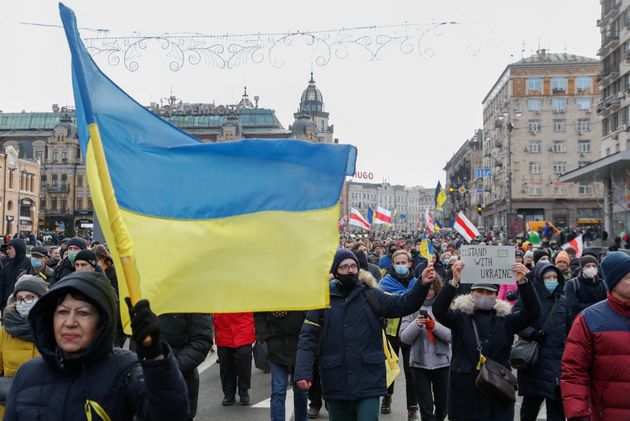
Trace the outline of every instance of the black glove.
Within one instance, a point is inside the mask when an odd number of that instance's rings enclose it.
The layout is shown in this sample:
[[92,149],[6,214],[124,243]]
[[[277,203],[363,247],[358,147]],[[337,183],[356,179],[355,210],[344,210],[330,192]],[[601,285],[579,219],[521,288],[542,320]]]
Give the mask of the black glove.
[[545,333],[541,331],[537,331],[532,335],[532,339],[539,343],[542,343],[545,337]]
[[[158,316],[151,311],[149,301],[145,299],[138,301],[135,306],[131,307],[131,302],[129,297],[125,297],[125,301],[128,307],[131,321],[132,335],[131,339],[136,342],[136,353],[140,359],[154,359],[163,354],[163,350],[160,340],[160,322]],[[145,344],[147,338],[150,338],[151,344]]]

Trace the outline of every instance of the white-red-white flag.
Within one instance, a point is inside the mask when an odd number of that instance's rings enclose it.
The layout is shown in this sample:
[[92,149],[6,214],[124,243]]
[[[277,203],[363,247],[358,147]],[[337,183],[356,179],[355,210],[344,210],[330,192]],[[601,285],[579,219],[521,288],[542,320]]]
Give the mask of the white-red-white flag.
[[349,223],[350,225],[357,226],[361,228],[369,230],[370,229],[370,225],[368,222],[361,214],[357,209],[353,208],[351,208]]
[[576,253],[576,257],[581,257],[582,253],[584,249],[583,240],[583,235],[580,235],[560,247],[564,250],[569,247],[573,247],[575,249]]
[[374,224],[392,224],[392,218],[391,211],[380,206],[378,206],[374,216]]
[[431,233],[436,230],[436,227],[431,214],[428,208],[425,211],[425,217],[427,232]]
[[466,217],[462,211],[460,211],[454,223],[453,228],[459,232],[466,240],[469,243],[476,237],[480,235],[479,231],[473,223]]

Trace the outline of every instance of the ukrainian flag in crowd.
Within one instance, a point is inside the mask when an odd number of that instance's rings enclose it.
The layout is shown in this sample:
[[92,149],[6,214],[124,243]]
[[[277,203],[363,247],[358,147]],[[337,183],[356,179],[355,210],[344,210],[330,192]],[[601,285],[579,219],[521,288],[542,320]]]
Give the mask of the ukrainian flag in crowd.
[[431,262],[433,257],[435,253],[434,249],[431,243],[428,239],[423,239],[419,247],[419,250],[420,254],[430,262]]
[[435,190],[435,194],[434,198],[435,202],[435,207],[436,211],[440,211],[443,210],[443,205],[446,200],[447,200],[447,196],[441,185],[441,181],[438,181],[437,186]]
[[[73,11],[60,4],[60,11],[72,56],[73,83],[80,142],[86,161],[90,190],[99,221],[116,262],[125,261],[131,249],[139,277],[140,295],[150,300],[155,312],[223,312],[310,309],[324,307],[329,303],[328,274],[338,242],[339,197],[345,177],[354,173],[356,150],[353,146],[317,144],[294,140],[250,140],[212,144],[206,144],[160,119],[131,98],[100,71],[81,42]],[[117,267],[121,299],[129,293],[125,281],[127,274]],[[119,217],[126,226],[122,233],[116,229]]]

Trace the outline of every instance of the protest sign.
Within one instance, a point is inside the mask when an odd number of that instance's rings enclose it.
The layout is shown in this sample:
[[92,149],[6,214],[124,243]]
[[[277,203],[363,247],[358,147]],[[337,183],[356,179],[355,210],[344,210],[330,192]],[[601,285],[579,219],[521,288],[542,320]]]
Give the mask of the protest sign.
[[515,246],[465,245],[462,245],[460,251],[461,260],[465,263],[462,272],[462,283],[481,283],[504,284],[515,284],[515,276],[512,270],[512,266],[515,262]]

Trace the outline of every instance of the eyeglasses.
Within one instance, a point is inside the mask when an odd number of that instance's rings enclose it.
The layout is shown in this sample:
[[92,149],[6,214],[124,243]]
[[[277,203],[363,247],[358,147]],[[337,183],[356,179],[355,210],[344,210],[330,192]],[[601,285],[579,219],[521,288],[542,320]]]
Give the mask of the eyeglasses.
[[338,269],[345,271],[351,270],[355,270],[359,267],[355,264],[353,263],[351,264],[346,264],[338,266]]
[[35,297],[31,295],[30,295],[23,298],[16,298],[16,303],[21,304],[23,303],[28,304],[32,304],[35,299]]

